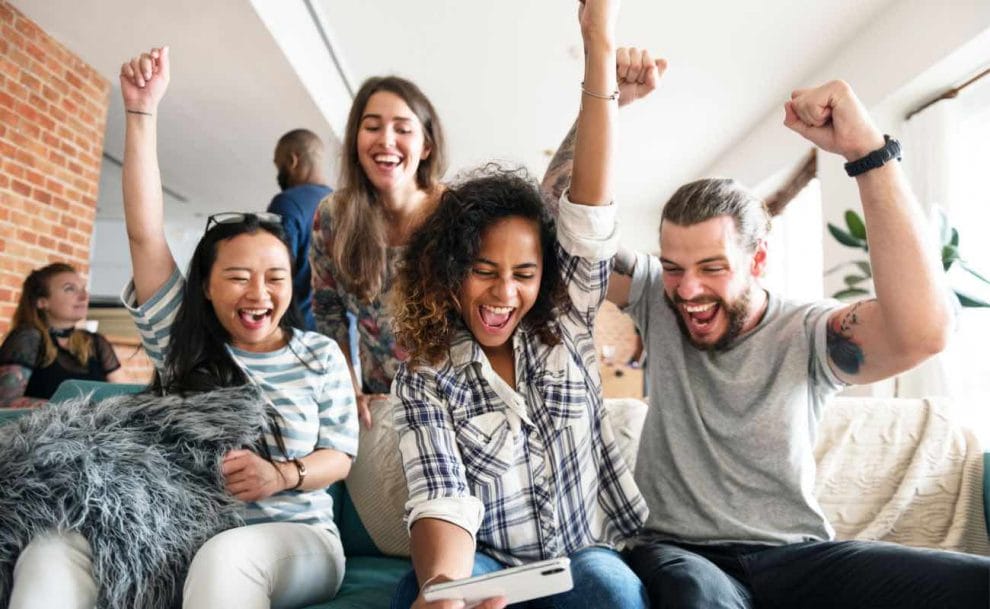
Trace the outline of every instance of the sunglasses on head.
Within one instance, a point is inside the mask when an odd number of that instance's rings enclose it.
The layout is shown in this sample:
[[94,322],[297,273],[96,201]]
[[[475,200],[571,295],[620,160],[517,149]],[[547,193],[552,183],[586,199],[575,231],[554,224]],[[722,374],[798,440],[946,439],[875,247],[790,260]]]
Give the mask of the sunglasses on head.
[[281,215],[270,212],[253,212],[249,213],[237,212],[224,212],[210,215],[207,219],[206,227],[204,232],[208,232],[213,226],[221,224],[233,224],[244,223],[251,219],[255,219],[260,223],[281,224]]

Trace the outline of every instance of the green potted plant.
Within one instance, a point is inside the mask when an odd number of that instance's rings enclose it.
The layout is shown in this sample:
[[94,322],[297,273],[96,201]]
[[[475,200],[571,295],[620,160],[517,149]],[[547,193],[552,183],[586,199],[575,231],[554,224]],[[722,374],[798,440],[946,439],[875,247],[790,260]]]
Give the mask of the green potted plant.
[[[833,294],[833,298],[844,299],[870,295],[869,283],[872,278],[871,262],[866,261],[848,261],[835,266],[826,271],[826,276],[842,270],[852,268],[843,278],[844,288]],[[947,272],[955,264],[978,280],[983,285],[990,286],[990,281],[974,269],[959,256],[959,231],[950,225],[943,211],[939,209],[941,248],[941,258],[943,269]],[[844,213],[846,228],[841,228],[831,223],[827,225],[830,233],[841,245],[869,252],[865,224],[862,218],[851,208]],[[978,298],[953,289],[963,307],[990,307],[990,303]]]

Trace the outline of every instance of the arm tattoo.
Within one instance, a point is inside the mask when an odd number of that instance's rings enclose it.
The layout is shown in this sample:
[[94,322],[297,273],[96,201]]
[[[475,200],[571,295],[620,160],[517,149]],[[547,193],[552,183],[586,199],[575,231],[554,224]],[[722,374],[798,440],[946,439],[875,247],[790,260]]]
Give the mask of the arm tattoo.
[[575,122],[553,156],[541,184],[541,190],[545,203],[552,214],[556,215],[560,197],[569,184],[573,168],[574,153],[577,123]]
[[13,408],[27,407],[39,405],[47,401],[42,399],[23,396],[32,372],[30,368],[16,364],[0,365],[0,407]]
[[860,323],[857,312],[860,306],[869,301],[861,301],[854,304],[844,316],[830,321],[827,328],[827,350],[830,358],[841,371],[851,375],[859,373],[865,357],[862,347],[855,342],[851,335],[852,327]]

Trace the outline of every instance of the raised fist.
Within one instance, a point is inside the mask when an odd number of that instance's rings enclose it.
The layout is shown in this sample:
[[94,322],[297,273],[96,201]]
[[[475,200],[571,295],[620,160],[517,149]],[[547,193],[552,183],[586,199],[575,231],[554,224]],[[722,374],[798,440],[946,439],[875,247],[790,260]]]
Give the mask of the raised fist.
[[167,88],[169,80],[169,47],[154,48],[122,64],[119,77],[124,105],[126,110],[141,112],[154,113]]
[[654,90],[667,67],[667,61],[661,58],[654,60],[647,50],[633,47],[622,47],[617,50],[616,57],[616,68],[620,107],[647,96]]
[[791,100],[785,103],[785,125],[824,150],[842,155],[849,161],[859,159],[884,145],[884,138],[848,84],[842,81],[831,81],[818,87],[797,90],[792,93]]

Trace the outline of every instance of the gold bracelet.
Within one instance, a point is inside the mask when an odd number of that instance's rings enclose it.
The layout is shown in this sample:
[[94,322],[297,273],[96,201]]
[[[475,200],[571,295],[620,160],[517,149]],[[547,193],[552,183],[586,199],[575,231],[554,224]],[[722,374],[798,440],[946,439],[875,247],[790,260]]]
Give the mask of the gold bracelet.
[[612,93],[608,95],[605,95],[590,91],[584,87],[585,82],[581,81],[581,89],[582,93],[591,97],[610,101],[618,99],[621,92],[617,89]]

